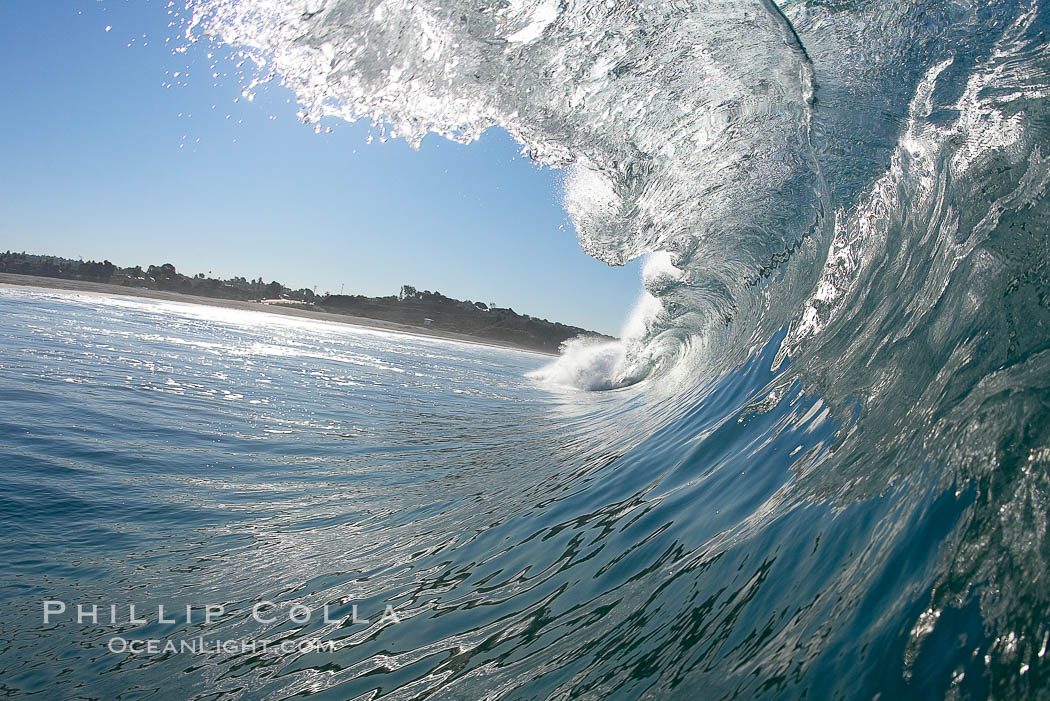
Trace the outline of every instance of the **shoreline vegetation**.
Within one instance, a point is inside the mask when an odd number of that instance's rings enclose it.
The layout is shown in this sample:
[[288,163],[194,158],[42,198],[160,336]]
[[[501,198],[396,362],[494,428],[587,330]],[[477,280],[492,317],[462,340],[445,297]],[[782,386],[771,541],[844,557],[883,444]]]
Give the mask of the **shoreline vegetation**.
[[207,277],[202,273],[192,276],[181,274],[170,264],[121,268],[109,262],[84,261],[8,251],[0,254],[0,284],[140,297],[278,314],[354,325],[421,336],[518,349],[555,355],[564,341],[582,335],[608,340],[612,337],[584,329],[516,313],[511,309],[483,303],[451,299],[437,292],[419,291],[408,285],[403,286],[398,296],[368,297],[357,295],[318,295],[308,288],[292,290],[275,281],[266,284],[261,278],[251,281],[241,277],[224,280]]

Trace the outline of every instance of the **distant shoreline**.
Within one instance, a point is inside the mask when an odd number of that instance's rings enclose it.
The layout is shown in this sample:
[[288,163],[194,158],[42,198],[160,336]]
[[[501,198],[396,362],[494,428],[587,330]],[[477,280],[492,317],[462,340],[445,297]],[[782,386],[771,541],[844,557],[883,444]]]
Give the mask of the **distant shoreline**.
[[6,273],[0,273],[0,285],[51,290],[59,290],[113,296],[134,297],[247,311],[251,311],[312,320],[330,322],[430,339],[446,340],[482,346],[513,350],[557,358],[557,353],[551,353],[506,342],[436,329],[429,329],[375,319],[255,302],[206,297],[173,292],[84,281]]

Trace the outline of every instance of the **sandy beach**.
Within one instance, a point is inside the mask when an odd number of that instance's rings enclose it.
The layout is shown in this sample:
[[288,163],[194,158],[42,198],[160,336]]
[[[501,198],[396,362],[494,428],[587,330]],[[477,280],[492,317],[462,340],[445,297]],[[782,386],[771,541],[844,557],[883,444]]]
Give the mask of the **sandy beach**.
[[280,315],[349,325],[421,337],[448,340],[484,346],[509,349],[544,355],[556,355],[503,342],[435,329],[412,326],[374,319],[257,302],[252,302],[204,297],[173,292],[128,287],[83,281],[0,273],[0,285],[116,296],[145,298],[158,300]]

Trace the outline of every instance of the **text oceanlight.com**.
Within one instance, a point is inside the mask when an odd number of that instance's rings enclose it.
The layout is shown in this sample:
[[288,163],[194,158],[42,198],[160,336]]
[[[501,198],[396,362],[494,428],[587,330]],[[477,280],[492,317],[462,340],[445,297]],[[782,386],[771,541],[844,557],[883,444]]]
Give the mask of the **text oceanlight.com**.
[[245,639],[207,640],[202,636],[197,638],[176,640],[153,639],[141,640],[116,636],[109,639],[106,646],[112,653],[129,653],[135,655],[172,654],[177,653],[202,654],[262,654],[273,652],[285,654],[319,652],[333,652],[343,647],[349,647],[350,643],[331,640],[313,639],[274,641]]

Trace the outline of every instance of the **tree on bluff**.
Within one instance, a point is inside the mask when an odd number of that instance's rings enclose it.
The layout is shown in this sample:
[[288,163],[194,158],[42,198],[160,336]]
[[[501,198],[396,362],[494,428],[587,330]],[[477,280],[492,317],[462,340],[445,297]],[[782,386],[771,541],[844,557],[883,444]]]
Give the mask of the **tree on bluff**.
[[178,274],[175,267],[171,263],[166,263],[160,266],[152,265],[148,267],[146,272],[147,276],[151,277],[157,280],[170,280],[176,278]]

